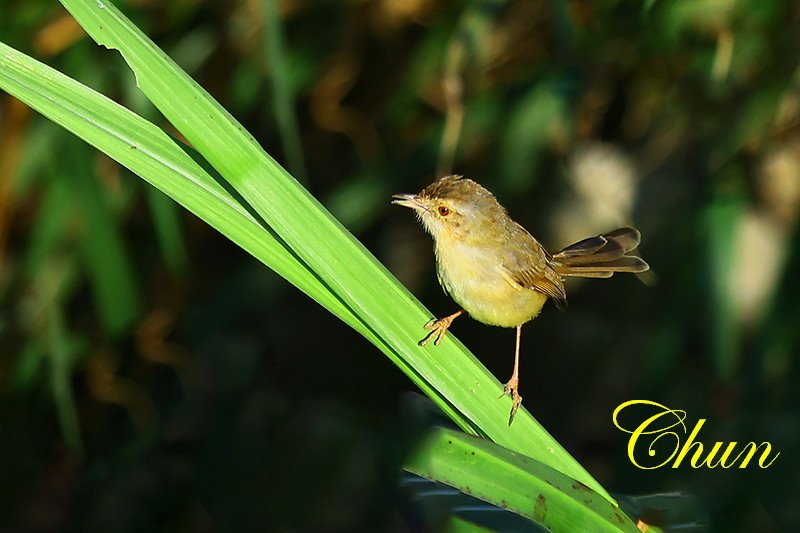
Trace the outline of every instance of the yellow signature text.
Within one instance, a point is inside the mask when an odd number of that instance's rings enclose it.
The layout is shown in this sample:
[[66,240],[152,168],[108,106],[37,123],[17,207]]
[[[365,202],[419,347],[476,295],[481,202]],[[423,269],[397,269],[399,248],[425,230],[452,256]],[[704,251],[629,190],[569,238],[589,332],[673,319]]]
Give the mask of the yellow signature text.
[[[685,423],[687,411],[669,408],[657,402],[646,400],[630,400],[619,405],[613,412],[612,419],[615,426],[622,431],[630,435],[627,447],[627,456],[634,466],[647,470],[665,467],[678,468],[687,461],[692,468],[747,468],[757,453],[762,452],[754,464],[763,469],[768,468],[780,455],[769,442],[748,442],[741,445],[737,442],[716,442],[709,446],[699,441],[699,434],[707,419],[699,419],[690,432]],[[629,419],[634,411],[640,412],[644,410],[647,417],[633,428],[623,426],[619,419],[622,412],[628,410],[624,418]]]

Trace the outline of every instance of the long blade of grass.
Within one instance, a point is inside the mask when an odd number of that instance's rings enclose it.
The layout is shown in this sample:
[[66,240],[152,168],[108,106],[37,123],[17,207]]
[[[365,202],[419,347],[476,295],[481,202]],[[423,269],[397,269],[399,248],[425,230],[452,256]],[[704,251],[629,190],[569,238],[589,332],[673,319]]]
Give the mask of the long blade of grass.
[[427,394],[463,428],[469,424],[453,408],[378,337],[290,251],[219,183],[160,129],[142,118],[83,85],[0,43],[0,88],[13,95],[136,173],[189,210],[321,304],[380,348]]
[[436,428],[426,437],[421,446],[406,463],[406,469],[416,474],[454,487],[468,494],[531,519],[551,531],[573,532],[578,531],[639,533],[636,525],[615,505],[585,485],[533,459],[519,455],[487,440],[469,436],[453,430]]
[[512,402],[508,397],[498,401],[499,382],[459,343],[450,336],[434,353],[417,345],[421,325],[430,320],[430,314],[328,211],[262,149],[238,122],[109,2],[86,0],[61,0],[84,28],[99,44],[119,50],[136,75],[138,86],[165,116],[254,209],[287,246],[379,337],[428,383],[453,405],[480,433],[507,447],[533,457],[583,482],[613,501],[597,482],[525,411],[510,429],[505,421]]

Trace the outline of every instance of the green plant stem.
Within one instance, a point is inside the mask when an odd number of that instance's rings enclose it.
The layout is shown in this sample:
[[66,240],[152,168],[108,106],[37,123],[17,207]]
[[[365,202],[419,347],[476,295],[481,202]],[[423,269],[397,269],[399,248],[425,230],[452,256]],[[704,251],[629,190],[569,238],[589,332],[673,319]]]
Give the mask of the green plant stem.
[[264,25],[264,43],[265,53],[269,61],[272,86],[272,109],[277,121],[287,162],[287,166],[296,179],[302,183],[307,183],[307,173],[296,116],[294,99],[284,45],[284,34],[282,21],[279,8],[279,0],[262,0]]
[[83,455],[84,451],[73,390],[70,381],[70,366],[67,355],[65,328],[62,311],[57,303],[50,302],[48,306],[47,315],[46,335],[51,364],[51,383],[59,425],[69,448],[78,455]]

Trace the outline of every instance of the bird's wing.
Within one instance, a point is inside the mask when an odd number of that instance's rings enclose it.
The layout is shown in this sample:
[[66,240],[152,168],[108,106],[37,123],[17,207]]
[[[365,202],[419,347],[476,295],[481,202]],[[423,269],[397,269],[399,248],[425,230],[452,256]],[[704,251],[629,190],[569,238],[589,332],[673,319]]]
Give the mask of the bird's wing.
[[544,294],[553,300],[559,310],[564,310],[567,305],[567,301],[565,289],[563,283],[558,275],[548,265],[543,269],[531,269],[513,272],[507,271],[509,281],[519,288],[535,290]]
[[546,295],[553,300],[559,310],[565,309],[567,305],[567,300],[562,278],[550,265],[550,256],[538,242],[525,230],[521,226],[517,225],[521,231],[515,238],[517,246],[507,248],[507,254],[503,259],[503,266],[506,277],[515,287],[522,289],[533,289]]

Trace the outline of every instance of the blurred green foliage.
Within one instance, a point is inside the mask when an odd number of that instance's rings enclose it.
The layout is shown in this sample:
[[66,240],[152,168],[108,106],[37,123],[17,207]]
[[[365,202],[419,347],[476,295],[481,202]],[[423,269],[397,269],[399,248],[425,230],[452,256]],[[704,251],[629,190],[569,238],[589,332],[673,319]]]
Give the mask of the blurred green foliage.
[[[563,315],[550,308],[526,329],[521,382],[531,412],[609,489],[627,494],[679,491],[695,495],[701,512],[679,520],[708,521],[712,530],[752,531],[800,528],[800,416],[798,212],[800,208],[800,49],[795,35],[800,13],[797,3],[779,0],[531,1],[465,1],[281,2],[277,13],[285,38],[283,48],[268,44],[263,2],[136,1],[121,5],[132,19],[251,130],[268,151],[291,165],[305,165],[308,187],[429,306],[443,314],[453,307],[436,285],[429,240],[406,214],[387,205],[391,193],[415,191],[432,180],[452,149],[452,169],[483,182],[550,249],[631,222],[643,231],[642,253],[654,268],[645,285],[626,278],[569,285],[570,307]],[[397,474],[422,418],[401,393],[411,387],[370,345],[165,198],[3,93],[0,97],[0,385],[0,522],[14,529],[323,529],[430,527]],[[624,456],[625,439],[609,422],[616,404],[635,397],[653,399],[708,420],[704,441],[771,441],[783,456],[767,471],[636,471]],[[91,44],[59,5],[39,0],[0,3],[0,40],[40,59],[168,128],[141,95],[119,56]],[[511,333],[465,321],[453,330],[499,376],[510,370]],[[670,522],[675,515],[656,505],[651,523]],[[275,113],[294,99],[295,117]]]

